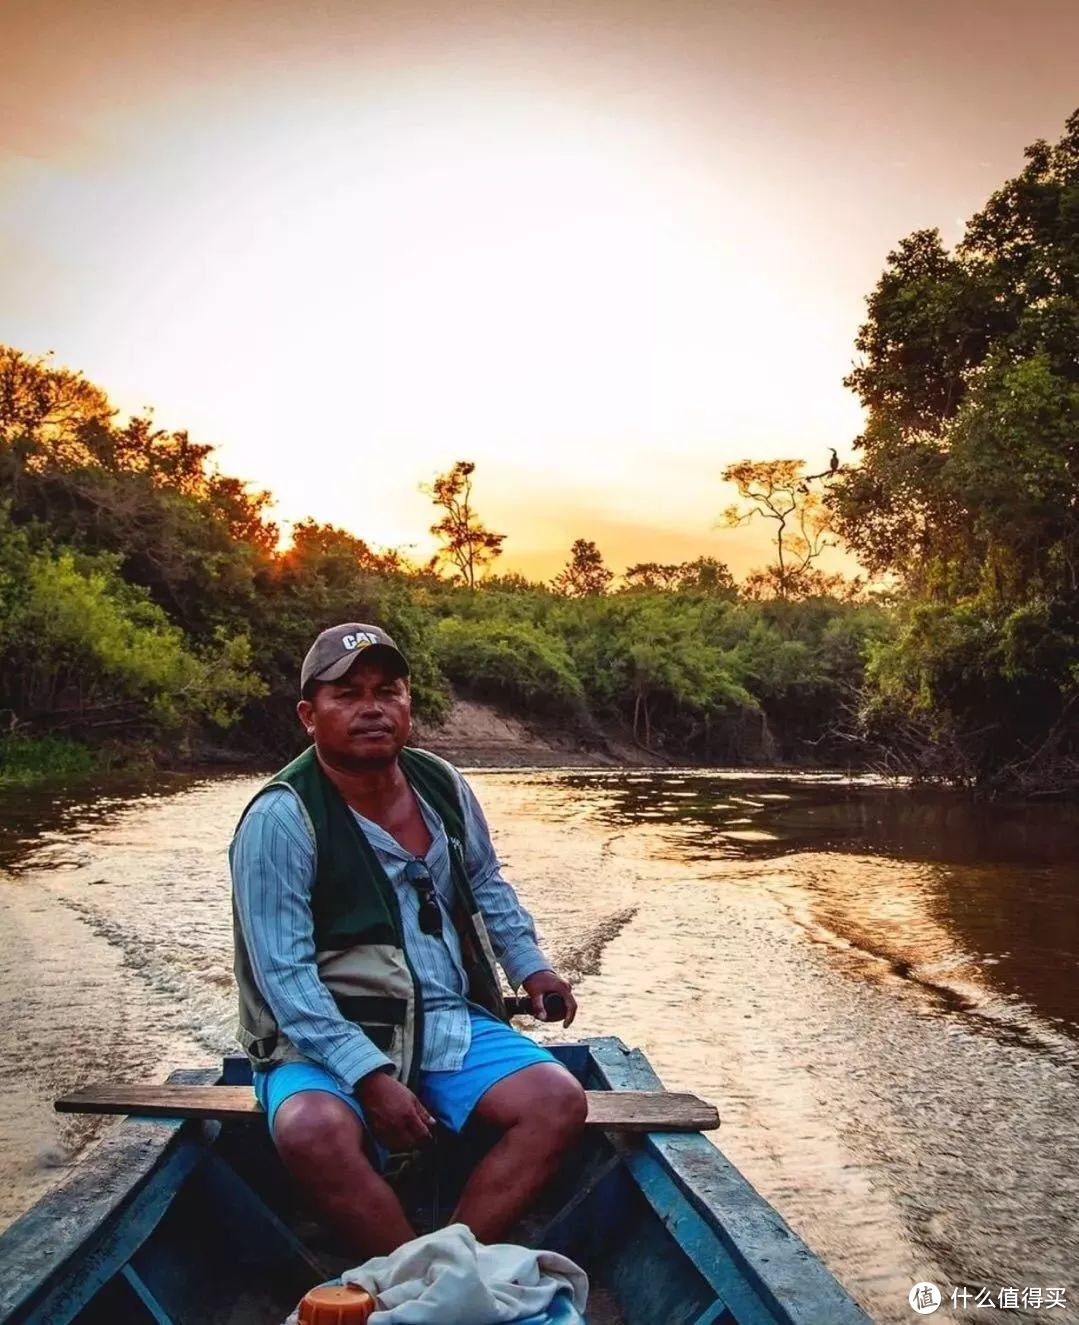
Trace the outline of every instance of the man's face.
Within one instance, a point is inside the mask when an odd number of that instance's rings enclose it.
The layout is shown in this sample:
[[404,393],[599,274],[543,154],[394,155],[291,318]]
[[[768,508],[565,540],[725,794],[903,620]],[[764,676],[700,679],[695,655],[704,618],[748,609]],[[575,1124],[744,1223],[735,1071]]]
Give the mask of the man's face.
[[362,771],[391,764],[407,741],[411,726],[411,701],[408,680],[376,661],[366,661],[361,657],[341,679],[316,685],[310,700],[301,700],[297,707],[299,718],[316,744],[320,756],[328,765],[347,771]]

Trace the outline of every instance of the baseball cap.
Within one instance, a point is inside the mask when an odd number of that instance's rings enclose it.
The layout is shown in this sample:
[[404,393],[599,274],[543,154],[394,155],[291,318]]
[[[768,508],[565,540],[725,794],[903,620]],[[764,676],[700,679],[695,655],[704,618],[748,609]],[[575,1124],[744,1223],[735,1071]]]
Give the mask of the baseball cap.
[[322,631],[306,654],[301,669],[301,695],[309,681],[334,681],[345,675],[361,654],[370,649],[376,650],[370,656],[370,662],[378,661],[395,666],[399,675],[408,676],[410,671],[408,662],[391,637],[378,626],[361,623],[342,623]]

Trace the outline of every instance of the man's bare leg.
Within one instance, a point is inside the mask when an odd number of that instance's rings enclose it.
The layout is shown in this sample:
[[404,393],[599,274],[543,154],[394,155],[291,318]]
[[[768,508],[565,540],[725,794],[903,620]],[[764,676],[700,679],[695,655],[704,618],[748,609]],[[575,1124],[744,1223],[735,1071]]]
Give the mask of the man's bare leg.
[[335,1228],[363,1258],[389,1253],[415,1236],[395,1193],[374,1168],[363,1150],[364,1129],[357,1115],[340,1099],[324,1091],[305,1091],[287,1098],[280,1106],[274,1118],[274,1142],[288,1170]]
[[586,1094],[569,1072],[555,1063],[541,1063],[524,1068],[492,1086],[481,1098],[472,1115],[504,1133],[476,1167],[466,1185],[451,1219],[466,1224],[480,1242],[498,1242],[554,1175],[563,1156],[584,1127],[587,1110]]

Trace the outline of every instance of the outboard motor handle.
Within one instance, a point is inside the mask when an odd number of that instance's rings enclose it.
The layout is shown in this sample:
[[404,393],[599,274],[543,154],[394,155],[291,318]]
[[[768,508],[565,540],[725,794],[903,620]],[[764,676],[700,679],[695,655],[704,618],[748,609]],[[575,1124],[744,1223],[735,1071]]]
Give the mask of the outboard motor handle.
[[[547,1022],[562,1021],[566,1015],[566,1002],[560,994],[549,992],[543,995],[544,1016],[543,1020]],[[511,997],[504,1000],[507,1012],[511,1017],[518,1016],[535,1016],[531,997]]]

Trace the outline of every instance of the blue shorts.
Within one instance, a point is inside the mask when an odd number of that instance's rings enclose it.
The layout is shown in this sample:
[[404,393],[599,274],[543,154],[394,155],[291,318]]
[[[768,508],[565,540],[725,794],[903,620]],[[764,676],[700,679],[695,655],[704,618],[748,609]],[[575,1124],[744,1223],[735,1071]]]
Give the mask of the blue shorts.
[[[539,1063],[557,1063],[557,1059],[541,1045],[486,1013],[470,1008],[471,1042],[462,1065],[457,1071],[421,1071],[417,1088],[419,1098],[440,1123],[456,1133],[463,1129],[480,1098],[496,1083],[524,1068]],[[289,1097],[307,1091],[319,1091],[332,1094],[343,1100],[364,1121],[361,1104],[329,1072],[311,1063],[285,1063],[269,1071],[254,1073],[254,1094],[265,1111],[272,1132],[277,1110]]]

